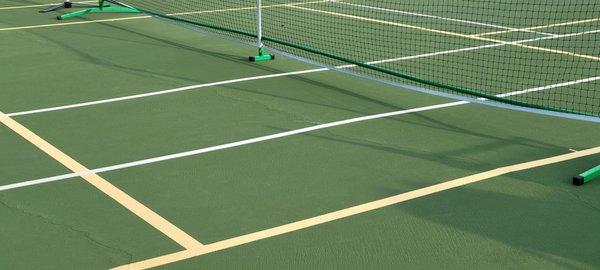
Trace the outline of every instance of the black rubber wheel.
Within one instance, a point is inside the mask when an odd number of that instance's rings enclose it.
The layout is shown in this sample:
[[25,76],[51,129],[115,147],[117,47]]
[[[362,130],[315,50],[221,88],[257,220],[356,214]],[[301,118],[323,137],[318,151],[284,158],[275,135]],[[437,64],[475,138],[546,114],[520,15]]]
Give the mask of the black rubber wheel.
[[580,186],[584,184],[584,178],[580,176],[574,176],[573,179],[573,184],[577,186]]

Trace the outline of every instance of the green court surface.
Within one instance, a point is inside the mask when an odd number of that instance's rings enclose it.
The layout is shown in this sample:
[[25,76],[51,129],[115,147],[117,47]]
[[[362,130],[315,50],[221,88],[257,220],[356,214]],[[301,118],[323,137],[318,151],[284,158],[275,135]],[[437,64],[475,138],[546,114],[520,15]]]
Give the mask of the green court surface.
[[[94,14],[73,20],[55,21],[57,13],[37,14],[49,1],[0,1],[0,120],[0,213],[1,220],[0,269],[147,269],[135,263],[152,259],[158,269],[499,269],[599,269],[600,180],[576,188],[570,178],[600,163],[600,124],[451,100],[325,69],[280,55],[273,61],[250,63],[246,57],[256,53],[256,48],[200,34],[180,26],[137,14]],[[548,86],[600,75],[592,68],[542,79],[526,77],[527,70],[509,69],[508,65],[527,66],[526,60],[568,63],[580,67],[594,67],[598,62],[569,55],[537,51],[532,56],[530,47],[502,47],[501,52],[514,58],[498,56],[476,57],[480,50],[430,56],[382,64],[417,72],[424,70],[433,77],[454,72],[481,73],[472,86],[488,86],[501,92],[525,90],[535,85],[556,96],[567,96],[573,90],[600,93],[597,79],[553,87]],[[488,44],[483,41],[425,33],[410,28],[405,34],[419,37],[418,42],[434,41],[440,44],[434,52]],[[527,44],[560,50],[585,47],[580,44],[597,42],[598,34],[577,36],[564,41],[542,40]],[[547,35],[598,30],[598,21],[544,29]],[[491,27],[449,23],[438,28],[470,35],[498,30]],[[423,191],[428,193],[369,210],[365,205],[379,200]],[[488,37],[508,41],[540,37],[536,32],[498,33]],[[417,46],[394,52],[396,58],[431,53],[431,47]],[[328,12],[350,12],[335,2],[307,5]],[[483,175],[478,181],[447,188],[442,185],[473,175]],[[531,27],[553,23],[549,21],[497,22]],[[418,17],[402,23],[430,25],[429,18]],[[365,209],[347,216],[334,216],[353,207]],[[561,74],[561,67],[545,65],[548,74]],[[495,175],[496,169],[513,165],[518,169]],[[181,240],[181,233],[200,243],[192,246]],[[444,64],[474,58],[461,64],[460,70]],[[430,10],[432,15],[445,16],[437,10]],[[585,19],[570,13],[570,20]],[[564,106],[578,101],[563,99]],[[574,53],[589,54],[596,52],[580,50]],[[218,19],[218,11],[206,18]],[[343,16],[330,19],[342,23]],[[599,104],[588,104],[591,112]],[[560,162],[547,160],[565,156]],[[498,67],[485,66],[492,60]],[[378,55],[379,60],[393,55]]]

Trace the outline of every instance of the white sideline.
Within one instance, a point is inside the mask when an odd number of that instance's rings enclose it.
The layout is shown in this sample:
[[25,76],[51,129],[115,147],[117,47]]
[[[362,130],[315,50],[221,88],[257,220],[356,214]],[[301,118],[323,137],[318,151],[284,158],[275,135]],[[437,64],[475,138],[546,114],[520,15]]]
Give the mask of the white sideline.
[[[46,183],[68,179],[92,173],[100,173],[139,166],[164,161],[207,153],[241,146],[295,135],[314,131],[349,124],[365,121],[401,115],[438,109],[462,105],[471,103],[467,101],[452,102],[410,109],[365,116],[338,121],[284,132],[259,137],[220,145],[173,154],[151,158],[125,163],[98,168],[88,171],[60,175],[32,180],[0,186],[0,191],[4,191],[19,188]],[[499,95],[498,96],[504,97],[545,90],[600,80],[600,76],[561,83],[516,91]]]

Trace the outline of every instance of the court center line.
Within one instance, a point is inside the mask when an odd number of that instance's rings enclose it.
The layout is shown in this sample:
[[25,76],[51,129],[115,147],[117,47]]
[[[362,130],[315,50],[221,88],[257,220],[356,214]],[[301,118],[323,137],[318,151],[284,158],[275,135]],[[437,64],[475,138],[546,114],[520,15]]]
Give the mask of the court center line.
[[576,152],[571,152],[564,154],[523,163],[506,166],[437,184],[359,205],[343,209],[264,230],[228,239],[205,245],[202,249],[193,249],[169,254],[113,268],[115,270],[147,269],[180,261],[261,240],[272,237],[294,232],[341,219],[353,216],[430,195],[512,173],[531,169],[549,165],[584,157],[600,153],[600,147],[596,147]]
[[[23,9],[40,7],[47,7],[57,5],[62,3],[49,3],[47,4],[42,4],[30,5],[12,6],[4,7],[0,7],[0,10],[4,10]],[[91,3],[95,2],[97,3],[99,1],[90,0],[92,1],[87,1],[71,2],[74,3]]]
[[[3,191],[59,181],[85,175],[89,173],[100,173],[118,170],[150,164],[160,162],[213,152],[242,146],[281,138],[344,125],[401,115],[427,111],[451,107],[468,104],[468,101],[453,102],[421,107],[405,110],[397,111],[365,116],[317,125],[294,130],[258,137],[230,143],[167,155],[140,160],[98,168],[88,171],[83,171],[54,176],[21,182],[0,186],[0,192]],[[564,87],[578,84],[591,82],[600,80],[600,76],[596,77],[588,78],[527,89],[501,94],[497,96],[506,97]]]
[[436,19],[462,23],[483,26],[507,30],[512,31],[519,31],[535,33],[537,34],[551,36],[556,35],[556,34],[534,31],[527,29],[510,27],[501,25],[494,24],[468,20],[458,19],[439,16],[421,13],[385,8],[366,5],[345,2],[341,0],[332,0],[331,2],[352,6],[375,10],[408,15],[419,17],[422,17]]
[[[593,60],[600,61],[600,57],[593,56],[561,50],[545,48],[543,47],[527,45],[519,43],[512,43],[514,42],[500,40],[475,36],[471,35],[448,31],[417,26],[403,23],[400,23],[365,17],[352,15],[348,14],[317,9],[308,8],[297,5],[290,5],[286,7],[292,8],[314,12],[331,15],[352,19],[365,21],[387,25],[397,26],[412,29],[419,30],[451,36],[460,37],[468,39],[504,44],[509,45],[530,49],[565,55]],[[545,38],[552,38],[556,36],[548,36]]]
[[144,205],[97,174],[92,172],[87,168],[33,132],[10,117],[0,112],[0,122],[25,139],[37,147],[51,157],[69,169],[79,175],[89,183],[133,213],[186,249],[201,248],[202,244],[174,225]]
[[[83,107],[116,102],[166,94],[192,90],[206,87],[223,85],[227,84],[272,78],[306,74],[331,70],[330,68],[318,68],[305,70],[257,76],[241,78],[216,82],[188,86],[139,94],[118,97],[98,100],[58,106],[30,110],[10,113],[6,113],[9,117],[18,116],[49,112]],[[496,43],[486,45],[476,46],[422,54],[417,55],[400,57],[367,62],[367,64],[378,64],[422,58],[477,50],[498,47],[507,45],[508,44]],[[549,37],[543,37],[531,39],[514,41],[509,43],[522,43],[581,35],[600,32],[599,30],[573,33]],[[335,67],[332,69],[343,69],[355,67],[357,65],[349,64]]]

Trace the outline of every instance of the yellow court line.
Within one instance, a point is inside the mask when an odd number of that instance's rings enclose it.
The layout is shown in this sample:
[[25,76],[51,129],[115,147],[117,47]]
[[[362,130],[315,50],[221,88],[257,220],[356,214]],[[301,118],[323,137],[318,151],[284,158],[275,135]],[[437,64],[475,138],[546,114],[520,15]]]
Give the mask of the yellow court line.
[[[82,21],[59,23],[37,25],[21,26],[14,27],[0,28],[0,31],[9,31],[42,28],[65,26],[74,25],[107,22],[123,21],[128,20],[143,19],[152,18],[152,16],[146,15],[141,15],[139,16],[134,16],[118,18]],[[193,11],[165,14],[168,16],[180,16],[198,14],[213,13],[224,12],[237,11],[257,9],[253,6],[251,7],[243,7],[235,8],[219,9],[199,11]],[[331,1],[329,0],[316,0],[318,1],[300,2],[296,2],[285,4],[276,4],[263,6],[263,8],[267,8],[282,7],[290,5],[296,5],[318,3]]]
[[407,24],[388,21],[358,16],[342,13],[328,11],[297,6],[298,5],[290,5],[287,7],[293,8],[315,12],[360,20],[389,25],[398,26],[406,28],[419,30],[453,36],[476,40],[496,43],[520,47],[554,53],[600,61],[600,57],[593,56],[560,50],[546,48],[542,47],[520,44],[512,42],[464,34],[454,32],[434,29]]
[[76,173],[82,173],[81,177],[107,195],[138,216],[176,242],[187,249],[201,249],[203,245],[183,231],[168,221],[103,178],[90,170],[37,135],[33,132],[10,117],[0,111],[0,122],[33,144],[60,163],[69,169]]
[[537,26],[522,28],[498,31],[475,34],[474,34],[470,36],[478,37],[488,35],[496,35],[500,34],[513,32],[518,31],[525,31],[542,29],[555,27],[566,26],[585,23],[591,22],[600,21],[600,18],[592,18],[594,19],[589,19],[577,21],[572,21],[568,22],[558,23],[546,25]]
[[120,266],[112,269],[118,270],[133,269],[145,269],[159,266],[183,260],[221,250],[288,233],[315,226],[321,224],[367,212],[414,199],[485,180],[511,173],[575,159],[600,153],[600,147],[596,147],[576,152],[570,152],[566,154],[503,167],[430,186],[378,200],[299,221],[264,230],[205,245],[203,248],[190,249]]

